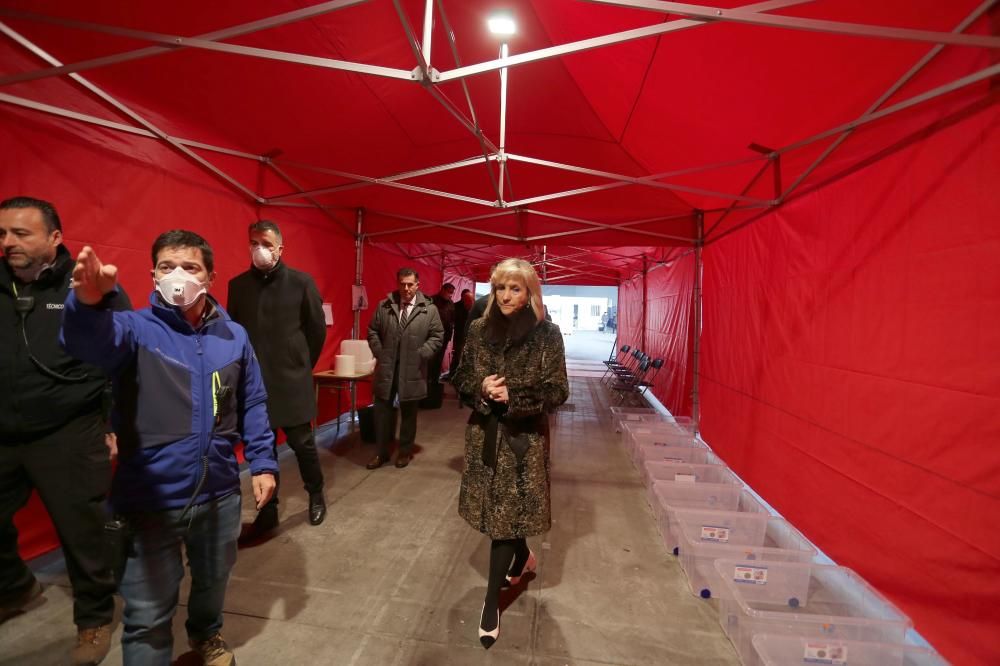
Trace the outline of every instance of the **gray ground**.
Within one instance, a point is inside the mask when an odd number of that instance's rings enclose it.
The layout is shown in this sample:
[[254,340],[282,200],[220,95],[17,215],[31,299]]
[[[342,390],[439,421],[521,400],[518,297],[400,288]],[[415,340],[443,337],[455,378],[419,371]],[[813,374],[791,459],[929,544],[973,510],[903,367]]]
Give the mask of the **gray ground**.
[[[538,575],[505,597],[499,642],[487,652],[480,647],[476,632],[485,586],[489,541],[459,519],[456,508],[462,459],[462,434],[467,413],[449,398],[441,410],[420,412],[417,455],[409,468],[368,471],[363,466],[374,450],[345,429],[334,451],[322,450],[330,513],[323,526],[310,527],[295,461],[283,454],[282,527],[273,540],[241,552],[228,590],[224,633],[242,666],[285,664],[538,664],[736,664],[737,657],[718,624],[714,605],[691,596],[677,560],[665,554],[639,477],[619,445],[608,418],[605,393],[594,378],[573,378],[570,404],[553,416],[553,531],[529,542],[540,559]],[[0,626],[0,663],[23,666],[64,664],[74,637],[68,584],[58,555],[34,563],[47,590],[41,606]],[[175,622],[175,651],[180,665],[199,663],[186,649],[184,594]],[[121,664],[119,625],[107,664]],[[612,340],[591,341],[605,359]],[[331,444],[333,433],[324,428],[322,439]],[[252,508],[244,506],[244,520],[252,520]]]

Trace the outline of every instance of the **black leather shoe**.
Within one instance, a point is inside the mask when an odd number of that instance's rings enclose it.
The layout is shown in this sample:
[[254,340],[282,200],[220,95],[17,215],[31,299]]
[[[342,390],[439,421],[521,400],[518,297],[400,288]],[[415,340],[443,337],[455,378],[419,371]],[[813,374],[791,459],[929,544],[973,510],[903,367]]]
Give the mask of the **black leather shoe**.
[[309,499],[309,523],[314,526],[322,523],[326,516],[327,511],[324,498],[322,492],[318,493],[310,494]]
[[376,469],[387,463],[389,461],[381,455],[375,455],[366,465],[366,469],[372,470]]
[[410,463],[411,459],[411,455],[408,453],[398,453],[395,463],[396,468],[404,468]]

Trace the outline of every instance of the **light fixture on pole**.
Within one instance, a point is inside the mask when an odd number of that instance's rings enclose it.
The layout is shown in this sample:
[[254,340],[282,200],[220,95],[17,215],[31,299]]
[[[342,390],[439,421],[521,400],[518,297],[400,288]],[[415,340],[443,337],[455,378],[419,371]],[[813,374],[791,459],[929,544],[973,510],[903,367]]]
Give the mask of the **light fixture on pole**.
[[[499,150],[497,158],[499,172],[498,189],[499,196],[498,205],[504,206],[503,198],[506,160],[505,151],[506,127],[507,85],[507,67],[501,67],[500,72],[500,135]],[[487,21],[488,28],[492,34],[501,37],[502,41],[500,49],[500,59],[506,59],[508,55],[508,47],[506,39],[516,33],[516,25],[512,12],[505,10],[492,13]]]
[[516,24],[510,11],[503,10],[495,12],[488,17],[487,24],[489,29],[492,34],[506,37],[516,34]]

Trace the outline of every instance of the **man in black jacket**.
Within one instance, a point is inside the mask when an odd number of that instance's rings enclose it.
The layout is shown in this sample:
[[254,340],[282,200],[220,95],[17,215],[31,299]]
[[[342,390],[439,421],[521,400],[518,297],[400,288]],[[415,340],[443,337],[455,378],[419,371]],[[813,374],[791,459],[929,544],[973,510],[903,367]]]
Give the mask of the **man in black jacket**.
[[[282,260],[283,240],[279,227],[274,222],[263,220],[249,226],[249,242],[252,264],[251,269],[230,280],[227,307],[231,318],[246,328],[260,363],[268,396],[268,412],[272,428],[284,430],[289,447],[294,451],[309,500],[309,521],[313,526],[322,523],[327,513],[323,494],[324,480],[316,448],[315,437],[311,422],[316,414],[313,396],[312,370],[319,358],[326,336],[326,327],[321,298],[313,279],[306,273],[290,268]],[[244,537],[244,541],[262,536],[278,525],[278,489],[270,502],[261,509],[252,527]]]
[[[0,201],[0,243],[4,253],[0,265],[0,443],[0,620],[25,608],[42,593],[40,585],[18,554],[17,533],[12,517],[28,500],[32,489],[37,489],[59,535],[74,597],[74,618],[79,638],[71,656],[73,664],[97,664],[109,650],[115,583],[104,551],[105,499],[111,480],[111,461],[105,442],[105,419],[102,413],[102,396],[108,379],[96,368],[73,359],[58,345],[63,305],[68,292],[74,261],[62,242],[61,222],[50,203],[24,196]],[[132,309],[126,294],[120,290],[107,305],[116,310]]]

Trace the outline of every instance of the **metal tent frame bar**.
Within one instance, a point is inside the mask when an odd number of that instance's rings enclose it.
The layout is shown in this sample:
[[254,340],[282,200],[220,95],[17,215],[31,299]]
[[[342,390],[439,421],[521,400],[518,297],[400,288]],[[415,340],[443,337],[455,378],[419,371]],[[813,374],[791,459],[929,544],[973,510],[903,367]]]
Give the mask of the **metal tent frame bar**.
[[[600,222],[523,208],[530,205],[631,185],[731,200],[723,218],[740,203],[763,208],[782,204],[857,127],[1000,74],[1000,65],[991,66],[889,107],[879,108],[947,45],[1000,49],[1000,37],[961,34],[996,2],[987,0],[950,33],[790,17],[766,13],[809,0],[772,0],[728,10],[659,0],[588,0],[597,3],[682,15],[688,18],[509,56],[504,43],[499,60],[462,67],[454,37],[441,0],[425,0],[422,39],[418,41],[399,0],[392,0],[417,65],[412,71],[230,44],[223,40],[315,17],[361,3],[366,0],[337,0],[192,37],[129,29],[0,8],[0,15],[153,42],[155,46],[66,65],[0,21],[0,32],[47,63],[49,68],[0,77],[0,86],[64,74],[138,125],[127,125],[0,92],[0,102],[161,140],[257,204],[291,206],[300,198],[330,217],[342,228],[351,228],[315,197],[375,185],[497,209],[546,216],[579,225],[579,229],[529,237],[463,227],[467,233],[528,243],[559,237],[611,230],[670,242],[695,243],[693,239],[630,227],[689,216],[694,213],[613,223]],[[876,38],[930,42],[936,45],[857,119],[760,156],[645,176],[631,176],[505,152],[507,68],[586,50],[711,24],[717,21]],[[377,177],[291,162],[171,136],[76,72],[169,52],[181,48],[194,48],[417,82],[428,90],[479,141],[483,156]],[[782,192],[769,201],[746,195],[769,164],[760,170],[739,195],[662,182],[662,178],[763,160],[774,163],[775,157],[832,136],[838,138]],[[521,162],[612,181],[505,202],[504,188],[510,191],[510,162]],[[264,198],[191,148],[261,161],[295,189],[290,193]],[[499,69],[501,80],[500,146],[491,143],[479,125],[464,77]],[[495,201],[411,184],[400,181],[480,164],[486,165]],[[430,58],[435,5],[445,27],[456,68],[442,73],[432,67]],[[280,167],[291,166],[330,174],[351,182],[306,190]],[[439,227],[455,228],[471,219],[431,220],[390,213],[378,214],[415,223],[413,227],[366,234],[370,236]],[[472,118],[467,118],[435,85],[452,80],[460,80]],[[499,178],[495,177],[490,163],[497,162]],[[775,163],[775,177],[780,180],[780,171]]]

